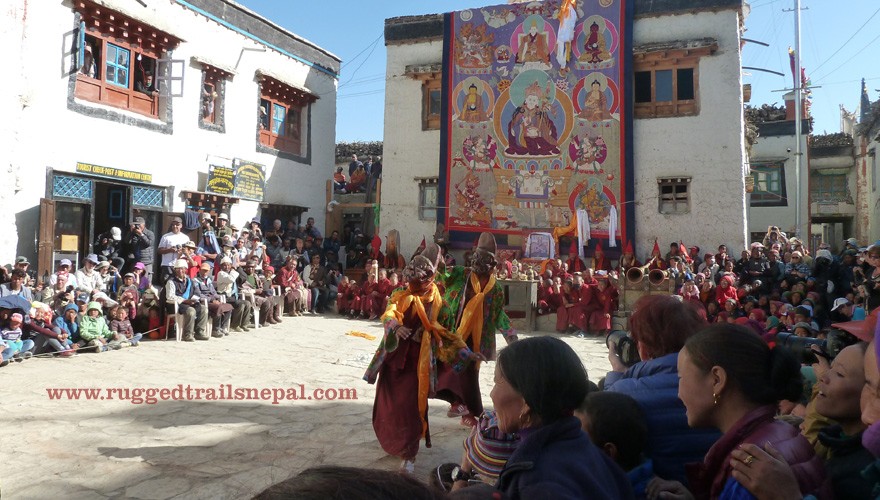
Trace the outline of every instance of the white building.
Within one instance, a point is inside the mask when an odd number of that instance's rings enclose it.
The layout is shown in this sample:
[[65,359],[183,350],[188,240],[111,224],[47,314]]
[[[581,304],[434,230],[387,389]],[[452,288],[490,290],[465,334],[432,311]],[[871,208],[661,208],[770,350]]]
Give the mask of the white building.
[[846,237],[854,236],[863,244],[871,244],[880,238],[880,174],[878,167],[877,153],[880,148],[880,99],[871,103],[863,80],[860,118],[855,141],[856,170],[857,174],[856,199],[857,212],[855,228],[855,234]]
[[[635,0],[633,37],[634,71],[642,76],[659,69],[681,70],[693,77],[692,99],[674,102],[651,102],[651,98],[633,106],[634,195],[624,202],[635,202],[636,252],[642,259],[649,253],[656,237],[665,251],[672,241],[708,248],[723,243],[738,249],[747,243],[745,183],[746,168],[741,71],[741,34],[748,7],[740,0],[697,0],[689,2],[658,2]],[[441,15],[387,18],[385,32],[387,54],[384,152],[385,178],[381,208],[383,228],[397,228],[402,235],[404,249],[414,248],[425,234],[429,239],[434,233],[440,157],[439,108],[444,21]]]
[[[808,112],[804,107],[800,150],[802,151],[800,185],[799,190],[795,157],[796,149],[794,95],[790,92],[784,96],[785,107],[765,106],[748,109],[747,113],[756,128],[758,136],[756,143],[750,148],[749,171],[754,181],[754,187],[749,196],[749,232],[751,241],[762,241],[770,226],[777,226],[790,237],[796,235],[797,207],[800,207],[801,229],[809,227],[809,154],[807,138],[811,130]],[[800,204],[796,201],[800,193]],[[801,234],[802,238],[806,240],[806,234]]]
[[[312,217],[323,227],[325,208],[325,187],[334,159],[338,57],[230,0],[159,0],[141,3],[127,0],[67,0],[60,2],[18,2],[4,12],[4,42],[12,56],[2,94],[4,167],[10,174],[0,191],[3,214],[0,247],[0,261],[9,262],[18,254],[38,259],[41,274],[64,254],[81,259],[96,236],[115,225],[125,230],[133,217],[142,216],[157,238],[166,231],[168,217],[190,211],[228,214],[235,225],[259,216],[266,220]],[[265,166],[240,173],[235,192],[223,195],[223,181],[208,188],[209,167],[248,169],[247,165]],[[148,73],[154,73],[159,93],[138,91]],[[260,196],[260,175],[265,179]]]

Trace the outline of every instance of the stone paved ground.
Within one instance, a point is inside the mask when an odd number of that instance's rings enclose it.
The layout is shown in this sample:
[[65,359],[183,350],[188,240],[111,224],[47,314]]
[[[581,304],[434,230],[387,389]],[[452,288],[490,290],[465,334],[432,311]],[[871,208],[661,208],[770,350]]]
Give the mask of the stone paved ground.
[[[0,407],[6,435],[2,447],[5,466],[0,478],[0,492],[9,499],[178,498],[245,498],[312,465],[331,464],[396,469],[399,460],[384,454],[376,441],[370,421],[374,388],[360,379],[378,342],[344,334],[353,330],[381,336],[379,323],[307,316],[300,319],[286,318],[282,325],[198,343],[146,342],[141,347],[99,354],[85,354],[69,359],[35,359],[0,368]],[[203,389],[229,383],[236,387],[270,388],[304,385],[308,395],[314,388],[356,389],[357,401],[284,401],[276,405],[268,401],[165,401],[139,405],[117,400],[49,400],[46,388],[86,388],[174,388],[179,384]],[[434,448],[420,450],[415,474],[426,478],[432,465],[460,460],[465,428],[445,416],[446,403],[431,401],[429,411]],[[593,380],[598,380],[608,368],[603,340],[564,338],[580,354]],[[487,364],[481,372],[484,400],[488,405],[494,363]]]

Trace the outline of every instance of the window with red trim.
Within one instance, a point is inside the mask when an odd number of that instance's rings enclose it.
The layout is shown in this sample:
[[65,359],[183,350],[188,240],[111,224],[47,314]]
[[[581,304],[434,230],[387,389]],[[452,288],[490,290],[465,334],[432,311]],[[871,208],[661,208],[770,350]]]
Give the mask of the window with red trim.
[[263,76],[261,83],[261,97],[259,113],[259,136],[260,144],[281,151],[297,155],[304,156],[303,139],[307,125],[304,115],[308,105],[315,100],[314,96],[300,89],[294,88],[270,77]]
[[135,112],[152,117],[158,117],[159,86],[156,79],[158,59],[162,58],[166,52],[178,43],[176,39],[150,26],[88,1],[76,1],[75,8],[81,15],[80,35],[78,45],[76,84],[74,94],[78,98]]

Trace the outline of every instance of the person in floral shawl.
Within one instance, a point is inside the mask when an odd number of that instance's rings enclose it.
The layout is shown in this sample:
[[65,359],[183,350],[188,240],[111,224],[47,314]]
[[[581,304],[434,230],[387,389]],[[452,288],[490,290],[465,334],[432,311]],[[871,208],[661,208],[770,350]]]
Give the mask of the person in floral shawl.
[[419,255],[415,256],[402,272],[408,287],[394,292],[382,317],[385,334],[364,376],[364,380],[371,384],[376,384],[372,421],[377,438],[384,451],[402,459],[401,470],[412,473],[421,438],[425,438],[426,447],[431,447],[427,415],[427,399],[434,396],[437,377],[437,362],[441,361],[459,370],[472,361],[483,358],[469,350],[460,337],[442,325],[438,318],[443,308],[443,298],[434,280],[440,256],[439,248],[432,243]]
[[[473,352],[477,352],[487,360],[494,360],[496,352],[495,337],[496,330],[501,332],[508,344],[516,339],[515,331],[511,328],[509,318],[503,309],[504,293],[501,285],[495,282],[496,254],[496,243],[492,233],[481,233],[477,247],[471,256],[469,267],[456,266],[449,270],[445,283],[445,306],[449,309],[440,315],[445,320],[444,324],[450,331],[455,331]],[[461,417],[463,425],[474,426],[483,411],[482,400],[479,384],[479,363],[473,363],[465,367],[459,372],[449,365],[441,364],[438,369],[437,397],[450,403],[449,418]]]

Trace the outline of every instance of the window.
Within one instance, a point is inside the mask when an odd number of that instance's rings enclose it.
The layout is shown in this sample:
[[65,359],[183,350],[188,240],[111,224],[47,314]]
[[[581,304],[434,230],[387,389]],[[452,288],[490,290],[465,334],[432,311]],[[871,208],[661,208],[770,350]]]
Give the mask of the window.
[[634,110],[636,118],[648,118],[699,115],[699,83],[698,66],[700,57],[714,53],[718,44],[714,42],[707,44],[702,40],[697,43],[683,43],[688,48],[674,47],[666,48],[652,47],[649,52],[636,50],[634,57]]
[[868,153],[868,155],[871,159],[871,184],[872,192],[876,192],[877,188],[877,170],[876,149],[871,149]]
[[274,79],[264,76],[261,86],[261,97],[259,113],[260,144],[281,151],[301,156],[305,156],[303,149],[303,129],[306,125],[304,121],[303,110],[317,98],[306,91],[292,87]]
[[658,209],[660,214],[682,214],[689,213],[689,187],[691,180],[690,178],[661,178],[657,179],[659,191],[659,202]]
[[436,220],[437,216],[438,182],[436,178],[421,180],[419,184],[419,220]]
[[74,96],[79,99],[111,106],[158,118],[158,92],[161,88],[157,76],[161,74],[159,60],[180,42],[177,38],[159,31],[153,27],[97,5],[87,0],[75,2],[81,21],[76,38],[75,57],[76,81]]
[[815,173],[811,176],[811,202],[844,202],[853,203],[849,189],[847,175],[845,174],[823,175]]
[[780,163],[773,164],[758,164],[752,166],[751,171],[754,178],[754,188],[750,196],[750,201],[752,206],[788,206],[785,184],[785,177],[784,166]]
[[439,130],[441,118],[441,81],[438,79],[429,79],[423,81],[423,102],[422,106],[423,122],[423,130]]
[[107,43],[106,73],[106,82],[125,88],[129,88],[129,67],[130,51],[111,43]]

